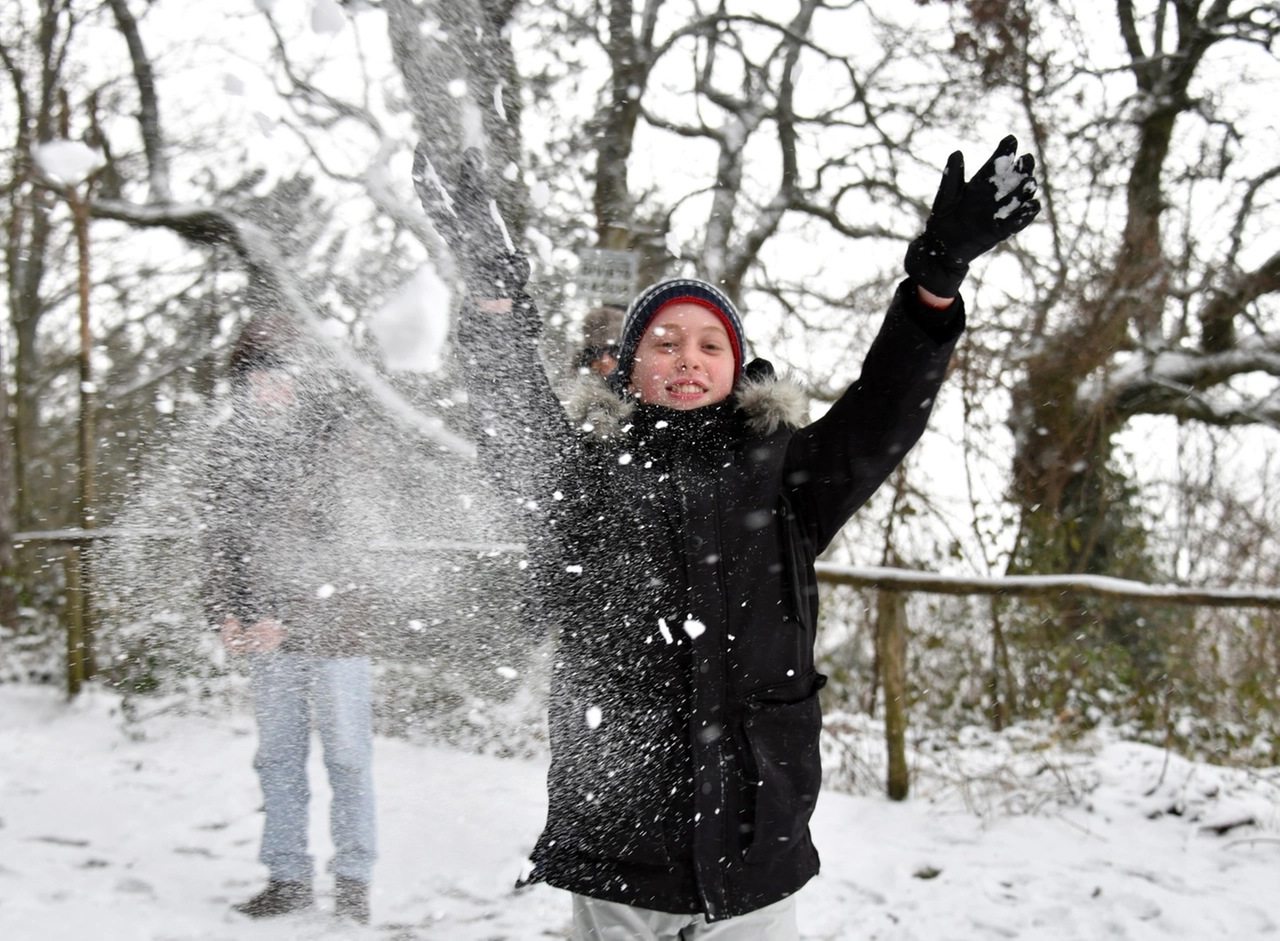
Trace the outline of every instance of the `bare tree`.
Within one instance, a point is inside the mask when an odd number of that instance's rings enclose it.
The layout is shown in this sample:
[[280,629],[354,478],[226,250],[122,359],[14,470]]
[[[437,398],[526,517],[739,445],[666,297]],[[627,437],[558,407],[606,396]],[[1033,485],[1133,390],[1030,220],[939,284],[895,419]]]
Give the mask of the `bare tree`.
[[[976,0],[952,6],[950,46],[934,45],[950,75],[957,108],[1021,113],[1021,130],[1042,164],[1044,222],[1005,252],[1004,280],[976,278],[970,290],[983,292],[983,328],[970,336],[970,366],[989,366],[986,393],[1008,395],[1012,451],[1007,480],[1018,533],[1006,567],[1013,572],[1105,574],[1160,581],[1175,577],[1174,560],[1189,558],[1184,546],[1217,544],[1211,535],[1177,530],[1173,514],[1152,514],[1160,473],[1146,454],[1130,459],[1119,447],[1139,418],[1162,420],[1169,441],[1223,441],[1232,428],[1262,438],[1276,427],[1280,369],[1276,315],[1280,255],[1267,237],[1280,183],[1274,126],[1241,90],[1243,83],[1280,76],[1274,51],[1280,20],[1275,4],[1216,0],[1114,0],[1100,22],[1095,5],[1014,0]],[[1176,673],[1203,643],[1185,614],[1080,600],[1001,618],[998,647],[1014,646],[1014,664],[1034,661],[1040,689],[1023,691],[1017,702],[1061,705],[1068,691],[1112,681],[1136,690],[1147,720],[1156,718],[1159,678]],[[1198,575],[1229,583],[1243,574],[1224,550],[1213,559],[1198,551]]]
[[[589,124],[566,150],[590,149],[593,165],[588,167],[596,245],[640,251],[645,275],[655,277],[672,262],[669,235],[673,215],[695,200],[706,209],[698,216],[697,237],[679,251],[704,276],[719,283],[736,299],[743,295],[749,271],[760,275],[761,250],[790,221],[818,220],[831,232],[850,239],[894,237],[897,233],[882,218],[871,222],[851,217],[849,195],[856,191],[899,192],[895,181],[863,174],[854,153],[860,148],[890,151],[897,146],[874,128],[878,105],[860,66],[813,35],[815,16],[840,17],[846,5],[816,0],[799,0],[783,15],[735,12],[728,3],[705,4],[659,0],[561,2],[563,41],[595,46],[607,68]],[[637,189],[632,168],[658,150],[705,154],[706,171],[694,186],[682,190],[679,183]],[[817,158],[809,142],[820,134],[861,137],[844,152]],[[809,71],[830,81],[802,83]],[[757,287],[768,288],[770,279],[757,277]]]
[[[1253,424],[1275,426],[1280,416],[1280,337],[1273,319],[1275,294],[1280,291],[1280,252],[1256,260],[1252,239],[1265,228],[1261,217],[1276,190],[1280,166],[1261,166],[1240,177],[1234,152],[1255,138],[1257,129],[1234,125],[1215,97],[1191,93],[1210,56],[1233,45],[1269,50],[1280,32],[1280,17],[1272,4],[1158,2],[1141,18],[1131,0],[1118,0],[1115,7],[1134,88],[1113,136],[1105,136],[1088,160],[1100,169],[1120,156],[1122,225],[1112,251],[1087,259],[1061,253],[1052,289],[1042,294],[1036,349],[1025,361],[1025,377],[1015,389],[1013,420],[1019,445],[1011,483],[1024,510],[1023,547],[1032,565],[1052,560],[1068,571],[1093,571],[1107,552],[1101,546],[1110,495],[1105,480],[1115,436],[1136,415],[1160,415],[1218,426]],[[1206,242],[1196,232],[1194,201],[1209,186],[1222,193],[1233,219],[1223,243]],[[1062,208],[1064,194],[1049,190],[1049,215],[1057,245],[1079,243]],[[1057,142],[1049,137],[1051,122],[1034,96],[1025,95],[1026,112],[1052,159]],[[1237,378],[1252,374],[1272,378],[1240,395]]]
[[[262,280],[310,316],[344,312],[354,339],[360,319],[427,258],[448,274],[448,256],[414,203],[406,163],[417,137],[430,137],[449,161],[470,145],[483,147],[513,239],[551,233],[547,281],[567,277],[566,254],[587,245],[637,252],[643,279],[685,269],[718,281],[749,310],[753,340],[772,328],[774,356],[804,375],[819,401],[843,388],[900,266],[901,249],[926,214],[939,165],[956,140],[1015,130],[1042,164],[1044,220],[970,277],[971,329],[957,360],[972,465],[991,464],[1005,402],[1015,450],[998,472],[1010,503],[971,501],[971,521],[952,527],[933,506],[893,530],[906,565],[955,556],[1021,571],[1151,575],[1162,553],[1142,528],[1140,481],[1126,472],[1115,446],[1139,416],[1162,416],[1183,431],[1273,428],[1277,417],[1276,294],[1280,266],[1266,236],[1276,200],[1275,128],[1247,122],[1230,95],[1240,79],[1212,71],[1230,49],[1246,55],[1249,71],[1274,74],[1275,4],[1234,0],[1114,0],[1120,40],[1114,55],[1065,0],[977,0],[950,4],[945,36],[922,28],[917,4],[797,0],[768,9],[724,0],[374,0],[344,6],[352,35],[361,16],[385,29],[383,60],[354,54],[354,80],[332,84],[278,15],[244,7],[245,29],[266,39],[266,71],[284,108],[276,140],[300,156],[283,176],[221,156],[227,140],[199,141],[165,97],[172,89],[140,1],[23,0],[0,11],[0,54],[7,70],[5,256],[11,351],[15,527],[33,524],[32,497],[69,508],[74,438],[68,381],[75,363],[66,330],[75,300],[64,189],[35,173],[31,148],[54,136],[59,91],[72,103],[68,133],[102,150],[107,160],[90,201],[98,301],[109,311],[96,341],[111,351],[100,392],[108,468],[158,420],[148,407],[158,390],[209,385],[218,339],[236,317],[245,284]],[[172,232],[176,262],[164,272],[112,247],[140,230]],[[88,31],[128,56],[118,74],[91,86],[76,66]],[[995,641],[1006,705],[1016,712],[1017,617],[1002,610]],[[1264,525],[1267,513],[1218,498],[1222,521]],[[360,138],[360,159],[344,163],[332,142],[340,133]],[[405,416],[465,450],[437,415]],[[853,529],[881,527],[892,509],[876,506]],[[1063,635],[1098,612],[1080,608],[1063,620]],[[1209,486],[1171,481],[1187,503]],[[1011,507],[1018,538],[1012,552],[1002,514]],[[1181,538],[1206,544],[1199,516]],[[927,521],[938,549],[912,534]],[[1275,537],[1249,529],[1258,546]],[[534,182],[553,193],[535,201]],[[108,480],[103,495],[126,492]]]
[[17,527],[24,528],[32,522],[29,475],[38,432],[40,355],[37,343],[41,320],[47,310],[46,281],[52,254],[66,247],[58,243],[51,220],[51,206],[40,194],[40,177],[32,157],[34,147],[57,136],[57,104],[71,41],[81,17],[68,0],[44,0],[40,3],[7,6],[0,41],[0,59],[5,65],[15,120],[10,126],[13,136],[6,148],[10,171],[6,193],[5,259],[8,310],[15,343],[11,364],[14,374],[13,425],[13,502]]

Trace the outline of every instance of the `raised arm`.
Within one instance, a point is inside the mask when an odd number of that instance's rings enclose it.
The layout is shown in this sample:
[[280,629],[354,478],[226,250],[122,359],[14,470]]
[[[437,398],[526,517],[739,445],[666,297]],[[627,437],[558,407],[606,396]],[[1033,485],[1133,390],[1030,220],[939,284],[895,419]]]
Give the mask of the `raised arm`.
[[428,143],[423,140],[414,157],[413,180],[424,209],[455,258],[471,296],[459,312],[457,361],[462,371],[470,399],[471,428],[486,475],[524,503],[535,504],[548,499],[557,468],[573,438],[567,420],[542,367],[537,347],[543,324],[535,303],[524,289],[531,270],[526,256],[514,246],[486,184],[484,160],[474,147],[464,153],[456,181],[444,181],[433,164]]
[[1009,135],[971,179],[965,181],[963,153],[956,151],[948,160],[923,233],[909,244],[904,265],[909,278],[899,286],[880,332],[863,363],[861,375],[825,416],[795,435],[788,454],[788,471],[794,483],[792,498],[808,522],[813,543],[820,552],[856,510],[874,493],[923,433],[955,345],[966,321],[959,289],[971,261],[1029,225],[1041,208],[1035,195],[1034,159],[1029,153],[1017,157],[1017,140]]

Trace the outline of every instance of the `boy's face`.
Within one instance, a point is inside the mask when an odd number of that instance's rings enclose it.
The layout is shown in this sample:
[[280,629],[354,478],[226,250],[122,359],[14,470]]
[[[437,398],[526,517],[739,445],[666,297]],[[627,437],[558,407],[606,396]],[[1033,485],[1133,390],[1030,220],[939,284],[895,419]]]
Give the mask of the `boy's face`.
[[293,408],[297,397],[296,384],[292,375],[284,369],[266,368],[255,369],[248,373],[247,380],[250,400],[259,413],[268,416],[284,415]]
[[731,394],[736,374],[736,364],[730,339],[723,321],[711,311],[695,303],[677,303],[664,308],[651,321],[637,346],[631,376],[630,389],[643,402],[681,410],[689,410],[721,402]]

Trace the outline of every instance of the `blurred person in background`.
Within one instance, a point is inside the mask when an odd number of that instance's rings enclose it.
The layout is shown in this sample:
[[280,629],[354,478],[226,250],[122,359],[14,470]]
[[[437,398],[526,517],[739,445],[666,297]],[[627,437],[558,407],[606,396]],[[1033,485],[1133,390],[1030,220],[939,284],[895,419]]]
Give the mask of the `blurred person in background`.
[[623,306],[607,304],[588,312],[584,319],[582,345],[576,363],[579,372],[589,371],[606,378],[617,365],[617,357],[623,322],[626,311]]
[[313,860],[308,851],[308,755],[313,724],[319,735],[332,796],[330,828],[335,851],[329,867],[335,878],[334,913],[366,924],[369,919],[369,886],[376,853],[372,752],[372,704],[368,594],[349,582],[350,570],[344,563],[343,478],[350,475],[344,457],[353,447],[359,428],[351,413],[352,395],[325,367],[322,352],[295,318],[274,311],[254,315],[241,331],[230,356],[231,416],[213,432],[205,510],[206,581],[203,589],[206,613],[230,653],[246,658],[259,741],[254,763],[263,794],[264,823],[259,859],[269,870],[266,888],[234,909],[255,919],[309,909],[314,905]]

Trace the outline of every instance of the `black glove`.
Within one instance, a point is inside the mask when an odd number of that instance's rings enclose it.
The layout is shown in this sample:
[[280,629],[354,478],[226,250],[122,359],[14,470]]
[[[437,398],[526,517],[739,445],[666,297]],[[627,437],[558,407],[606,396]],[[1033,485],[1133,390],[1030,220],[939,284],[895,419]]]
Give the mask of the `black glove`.
[[925,290],[944,298],[956,296],[971,261],[1029,225],[1041,208],[1035,197],[1034,157],[1028,153],[1016,158],[1017,140],[1011,134],[1001,142],[988,160],[966,184],[964,176],[964,158],[960,151],[953,152],[948,160],[923,234],[911,242],[906,254],[905,271]]
[[483,158],[478,148],[469,148],[463,155],[456,185],[447,188],[430,160],[426,141],[421,141],[416,151],[412,172],[414,184],[425,211],[451,251],[472,294],[482,298],[510,298],[524,287],[531,272],[527,257],[513,245],[485,184]]

